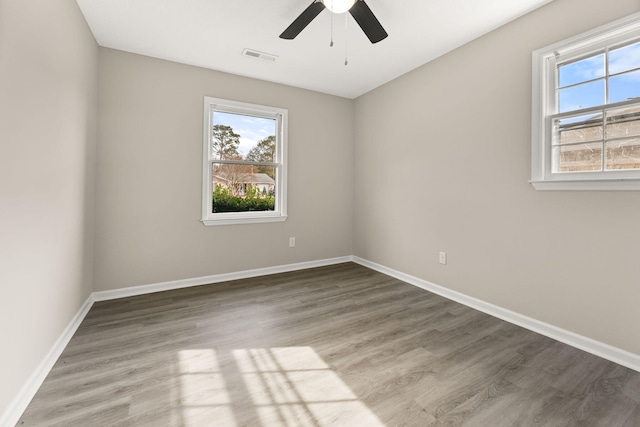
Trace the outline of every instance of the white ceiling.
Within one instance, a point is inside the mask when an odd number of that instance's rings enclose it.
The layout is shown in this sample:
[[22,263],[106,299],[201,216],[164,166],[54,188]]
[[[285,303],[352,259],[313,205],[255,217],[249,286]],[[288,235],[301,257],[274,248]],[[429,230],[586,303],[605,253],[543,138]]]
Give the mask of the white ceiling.
[[[309,0],[76,0],[80,7],[99,45],[115,49],[313,90],[349,98],[355,98],[496,28],[551,1],[545,0],[365,0],[389,35],[388,39],[372,45],[349,14],[333,15],[326,9],[294,40],[283,40],[277,36],[313,1]],[[273,62],[243,56],[242,51],[247,48],[278,56],[277,60]],[[332,15],[334,47],[329,47]],[[348,66],[344,65],[346,50],[348,54]]]

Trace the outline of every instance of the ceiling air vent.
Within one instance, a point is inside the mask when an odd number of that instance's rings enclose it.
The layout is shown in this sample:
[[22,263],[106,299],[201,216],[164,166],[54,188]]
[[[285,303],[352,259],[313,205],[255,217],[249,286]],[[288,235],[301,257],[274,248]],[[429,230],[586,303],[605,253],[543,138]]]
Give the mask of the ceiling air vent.
[[271,62],[275,61],[278,57],[275,55],[270,54],[250,49],[245,48],[242,52],[242,55],[245,56],[252,58],[259,59],[266,61],[271,61]]

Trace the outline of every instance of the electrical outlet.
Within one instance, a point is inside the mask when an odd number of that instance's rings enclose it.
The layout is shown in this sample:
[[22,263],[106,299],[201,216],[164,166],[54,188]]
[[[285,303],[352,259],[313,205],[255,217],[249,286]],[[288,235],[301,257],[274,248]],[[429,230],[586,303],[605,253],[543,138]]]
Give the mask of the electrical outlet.
[[295,237],[290,237],[289,240],[289,247],[294,248],[296,244]]
[[447,263],[447,256],[446,252],[440,252],[439,255],[439,263],[443,265],[446,265]]

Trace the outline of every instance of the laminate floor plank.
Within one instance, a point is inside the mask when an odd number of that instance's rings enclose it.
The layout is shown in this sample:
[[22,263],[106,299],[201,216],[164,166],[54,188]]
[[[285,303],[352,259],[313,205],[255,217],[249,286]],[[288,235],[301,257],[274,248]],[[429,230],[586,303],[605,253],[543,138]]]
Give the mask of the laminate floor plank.
[[640,427],[640,373],[631,370],[355,264],[344,264],[201,286],[95,303],[20,419],[18,426],[214,426],[218,427],[379,426],[581,426]]
[[640,426],[640,407],[637,407],[630,415],[627,419],[623,425],[623,427],[635,427]]

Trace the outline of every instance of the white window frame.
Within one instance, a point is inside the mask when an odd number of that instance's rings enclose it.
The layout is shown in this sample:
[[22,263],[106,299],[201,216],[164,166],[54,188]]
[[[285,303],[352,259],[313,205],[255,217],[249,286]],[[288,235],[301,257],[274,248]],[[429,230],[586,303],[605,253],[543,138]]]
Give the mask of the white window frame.
[[[202,216],[201,220],[205,226],[219,225],[276,222],[285,221],[287,217],[287,144],[288,110],[286,109],[205,96],[203,112],[203,172],[202,195]],[[273,211],[257,211],[213,213],[212,208],[213,199],[212,164],[220,161],[210,157],[210,147],[213,126],[212,119],[214,112],[221,112],[267,118],[276,120],[276,159],[274,163],[269,165],[276,167],[275,190],[275,205]]]
[[[532,146],[531,183],[536,190],[640,190],[640,170],[580,172],[571,172],[555,173],[552,169],[552,146],[553,138],[552,120],[557,113],[556,87],[557,81],[557,64],[575,58],[588,57],[605,48],[624,44],[629,41],[640,38],[640,12],[619,20],[535,51],[532,55]],[[585,113],[622,106],[638,104],[638,101],[628,101],[575,111],[571,113]],[[602,156],[607,155],[603,150]]]

